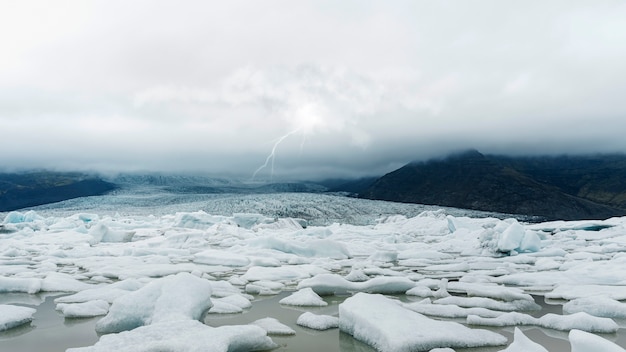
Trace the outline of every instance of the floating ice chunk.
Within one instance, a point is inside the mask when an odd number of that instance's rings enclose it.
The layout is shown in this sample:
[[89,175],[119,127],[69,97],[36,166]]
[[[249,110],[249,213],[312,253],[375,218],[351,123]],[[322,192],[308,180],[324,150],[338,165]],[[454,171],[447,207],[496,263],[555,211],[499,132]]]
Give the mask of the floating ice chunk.
[[252,229],[255,225],[262,224],[266,224],[271,223],[276,221],[275,219],[267,217],[261,214],[245,213],[233,213],[233,220],[237,226],[247,229]]
[[63,303],[58,303],[55,309],[61,311],[65,318],[78,318],[91,317],[103,315],[107,315],[109,308],[109,302],[102,300],[96,300],[87,302],[73,304]]
[[321,257],[335,259],[349,259],[351,256],[346,246],[342,243],[336,241],[325,239],[315,239],[307,242],[293,241],[288,241],[270,237],[261,237],[249,241],[249,245],[260,248],[271,249],[286,253],[294,254],[299,256],[308,257]]
[[470,308],[465,308],[454,305],[444,305],[430,304],[430,302],[427,298],[427,303],[422,302],[424,301],[403,304],[403,307],[424,315],[446,318],[466,318],[470,315],[474,315],[484,317],[496,317],[501,315],[504,313],[488,309],[476,307]]
[[571,346],[571,352],[594,352],[598,351],[607,352],[625,352],[626,350],[612,342],[593,334],[578,330],[571,330],[569,334],[569,338]]
[[193,320],[182,320],[171,322],[163,322],[141,327],[120,333],[101,336],[99,340],[94,346],[68,349],[67,352],[148,352],[157,351],[180,352],[221,352],[244,351],[260,351],[269,350],[277,346],[262,328],[253,325],[231,326],[225,326],[213,328]]
[[591,315],[599,317],[613,318],[626,319],[626,304],[610,298],[602,296],[595,296],[593,297],[581,298],[570,301],[563,305],[563,313],[570,314],[581,312],[585,312]]
[[364,270],[356,269],[352,268],[352,269],[349,274],[345,276],[345,279],[352,282],[361,282],[366,281],[370,279],[371,278],[362,271]]
[[135,279],[128,279],[126,280],[120,281],[107,285],[84,290],[76,293],[72,295],[60,297],[55,299],[55,303],[79,303],[97,300],[103,300],[111,303],[117,298],[143,287],[143,284]]
[[320,274],[312,278],[303,280],[297,285],[298,289],[310,287],[319,295],[323,295],[342,294],[350,292],[361,292],[391,294],[396,293],[404,293],[415,286],[415,282],[405,277],[376,277],[364,282],[351,282],[336,274]]
[[469,296],[474,296],[491,298],[506,301],[525,300],[530,301],[534,301],[533,297],[522,290],[518,288],[495,285],[490,285],[462,282],[452,282],[448,284],[448,289],[455,292],[464,292]]
[[398,253],[395,251],[382,250],[378,250],[371,254],[368,260],[372,261],[383,262],[394,262],[398,260]]
[[252,307],[251,301],[246,298],[240,294],[232,294],[232,295],[220,298],[212,298],[213,307],[209,311],[210,314],[228,314],[241,313],[245,309]]
[[186,273],[181,273],[153,281],[138,290],[120,297],[113,302],[107,315],[96,324],[96,331],[100,333],[118,332],[133,329],[137,327],[165,321],[186,320],[199,320],[213,306],[210,299],[211,287],[208,281]]
[[41,291],[41,279],[37,278],[26,278],[4,277],[0,276],[0,293],[15,293],[20,292],[32,294],[36,293]]
[[293,293],[289,296],[284,298],[279,301],[280,304],[295,306],[310,306],[319,307],[326,306],[329,304],[326,302],[310,288],[305,288]]
[[295,219],[289,218],[281,218],[268,223],[262,223],[255,225],[252,229],[253,231],[266,230],[302,230],[303,228],[300,222]]
[[525,230],[523,226],[516,221],[514,221],[499,235],[497,245],[497,249],[502,252],[510,252],[520,248],[523,239],[525,235]]
[[533,301],[525,300],[517,300],[505,302],[483,297],[468,297],[452,296],[439,299],[433,302],[436,304],[450,304],[462,307],[481,307],[489,309],[504,311],[530,311],[539,310],[542,308]]
[[513,343],[500,352],[549,352],[544,347],[534,342],[524,335],[520,329],[516,327],[514,331],[514,339]]
[[7,214],[3,220],[3,224],[11,224],[26,223],[43,220],[45,219],[34,211],[30,210],[25,213],[22,213],[18,211],[12,211]]
[[193,261],[197,263],[211,265],[220,265],[232,267],[239,267],[246,266],[250,264],[250,260],[246,257],[235,253],[229,252],[222,250],[218,250],[210,249],[195,254]]
[[422,350],[428,350],[439,347],[466,347],[495,346],[507,344],[506,338],[491,331],[471,329],[457,323],[438,321],[424,316],[401,307],[398,303],[380,295],[358,293],[339,304],[339,327],[343,331],[381,351],[392,352],[400,352]]
[[219,301],[231,304],[239,307],[243,309],[251,308],[252,304],[249,299],[240,294],[233,294],[228,296],[220,298],[213,299],[213,301]]
[[575,329],[589,332],[608,333],[612,333],[617,331],[619,327],[612,319],[606,318],[595,317],[583,312],[573,314],[564,316],[550,313],[538,318],[533,317],[529,315],[515,312],[509,312],[494,318],[485,318],[472,315],[467,317],[467,323],[472,325],[495,326],[504,327],[502,326],[527,325],[539,326],[557,330],[567,331]]
[[555,288],[550,292],[546,293],[544,297],[551,299],[558,299],[573,300],[578,298],[582,298],[596,296],[602,296],[614,299],[615,300],[626,300],[626,286],[602,285],[585,285],[581,284],[577,285],[573,284],[561,284]]
[[32,308],[19,306],[7,305],[0,305],[0,331],[7,330],[24,324],[32,321],[33,317],[32,317],[36,310]]
[[276,319],[268,317],[261,319],[257,320],[251,323],[251,325],[255,325],[260,327],[266,331],[268,335],[295,335],[296,332],[288,326],[281,323]]
[[95,285],[88,284],[75,279],[75,278],[68,274],[54,272],[50,272],[41,282],[41,291],[52,292],[77,292],[92,288]]
[[337,328],[339,325],[339,318],[333,316],[325,315],[319,315],[309,312],[305,312],[298,317],[296,324],[305,327],[317,330],[327,330],[333,328]]
[[213,299],[212,301],[213,305],[208,312],[210,314],[235,314],[243,312],[243,308],[240,307],[227,302],[222,301],[219,299]]
[[313,275],[327,272],[323,269],[313,265],[298,265],[296,266],[266,267],[254,266],[249,268],[241,278],[248,281],[258,281],[262,280],[271,281],[290,281],[309,278]]
[[135,234],[135,231],[123,231],[110,229],[110,228],[102,223],[98,223],[98,224],[90,228],[89,235],[92,236],[92,241],[89,242],[93,245],[102,242],[130,242]]
[[198,229],[202,230],[207,229],[217,223],[223,222],[226,218],[222,216],[216,216],[210,215],[203,211],[197,211],[199,212],[185,213],[176,213],[174,221],[174,226],[178,227],[194,229]]
[[284,288],[284,284],[279,282],[269,281],[261,280],[263,281],[256,281],[253,283],[247,284],[245,288],[246,293],[250,294],[267,295],[275,295],[281,292]]

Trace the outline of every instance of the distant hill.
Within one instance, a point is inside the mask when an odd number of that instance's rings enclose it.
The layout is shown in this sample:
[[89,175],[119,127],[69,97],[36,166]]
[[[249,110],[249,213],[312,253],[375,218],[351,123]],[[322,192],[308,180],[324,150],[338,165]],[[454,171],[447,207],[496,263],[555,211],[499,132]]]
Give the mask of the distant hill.
[[621,155],[568,157],[531,157],[519,158],[484,155],[474,149],[442,159],[419,162],[413,162],[378,179],[368,188],[359,194],[363,198],[456,207],[469,209],[538,216],[548,219],[602,219],[626,214],[626,157]]
[[20,173],[0,173],[0,211],[10,211],[28,207],[57,202],[73,198],[103,194],[116,188],[116,186],[97,177],[79,173],[66,173],[43,171],[38,172]]

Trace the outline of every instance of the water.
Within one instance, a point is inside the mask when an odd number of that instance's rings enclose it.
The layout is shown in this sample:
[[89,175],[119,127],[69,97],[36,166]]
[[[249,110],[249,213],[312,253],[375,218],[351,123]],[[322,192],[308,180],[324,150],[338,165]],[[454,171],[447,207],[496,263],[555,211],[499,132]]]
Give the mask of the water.
[[[270,317],[275,318],[296,331],[295,336],[270,336],[280,346],[273,351],[283,351],[376,352],[373,348],[336,329],[319,331],[301,327],[294,323],[303,312],[308,311],[318,314],[338,315],[338,305],[345,300],[348,296],[332,296],[323,298],[330,305],[319,308],[304,308],[285,306],[277,303],[292,292],[284,292],[275,296],[258,296],[251,308],[240,314],[209,314],[205,319],[206,324],[214,327],[247,324],[259,319]],[[52,352],[60,352],[72,347],[90,346],[97,342],[99,336],[95,332],[95,324],[101,317],[82,319],[65,319],[55,308],[54,300],[58,295],[0,294],[0,304],[13,304],[38,308],[32,323],[0,333],[0,351],[23,352],[41,351]],[[524,334],[534,341],[539,343],[552,352],[570,352],[571,348],[567,338],[567,332],[531,327],[521,327]],[[549,313],[562,314],[562,306],[556,302],[546,303],[541,296],[535,298],[543,310],[532,314],[538,316]],[[600,335],[626,349],[626,329],[622,328],[617,334]],[[505,346],[484,348],[456,349],[457,352],[494,352],[503,350]],[[514,327],[506,328],[485,328],[503,334],[512,343]],[[400,300],[410,300],[415,298],[399,296]],[[626,326],[626,322],[618,322],[622,327]]]
[[[13,304],[32,307],[37,309],[32,322],[0,333],[0,351],[23,352],[43,351],[50,352],[60,352],[72,347],[91,346],[100,339],[95,330],[95,324],[100,317],[77,319],[65,319],[55,308],[54,300],[58,295],[1,294],[0,299],[1,304]],[[34,305],[23,302],[42,300],[42,304]]]

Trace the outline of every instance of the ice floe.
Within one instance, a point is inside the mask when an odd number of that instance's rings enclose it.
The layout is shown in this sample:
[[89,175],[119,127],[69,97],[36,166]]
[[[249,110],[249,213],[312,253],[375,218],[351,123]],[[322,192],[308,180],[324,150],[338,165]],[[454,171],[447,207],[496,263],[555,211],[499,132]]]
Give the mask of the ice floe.
[[370,345],[380,351],[397,352],[420,350],[428,350],[440,347],[471,347],[504,345],[508,341],[503,336],[486,330],[470,329],[458,323],[438,321],[404,308],[397,303],[383,296],[363,293],[358,293],[342,302],[339,307],[339,326],[341,330]]
[[258,326],[248,325],[213,328],[194,320],[179,320],[181,321],[163,322],[154,324],[119,333],[103,335],[94,346],[79,348],[70,348],[66,352],[108,352],[112,351],[121,352],[161,351],[176,352],[220,352],[243,351],[260,351],[272,349],[276,346],[264,329]]
[[163,322],[170,322],[180,320],[200,320],[203,316],[213,305],[210,299],[211,291],[211,285],[205,280],[186,273],[181,273],[176,275],[158,279],[133,292],[120,297],[114,300],[107,315],[96,324],[96,331],[103,333],[119,332],[133,329],[140,326]]
[[333,316],[325,315],[320,315],[309,312],[305,312],[298,317],[296,324],[305,327],[316,330],[326,330],[339,327],[339,318]]
[[18,306],[10,305],[6,305],[2,304],[0,307],[0,331],[8,330],[14,327],[22,325],[32,321],[33,315],[36,311],[35,309],[27,307]]
[[295,331],[286,325],[281,323],[275,318],[268,317],[261,319],[257,320],[251,323],[251,325],[255,325],[260,327],[267,332],[268,335],[295,335]]
[[326,302],[310,288],[305,288],[293,293],[289,296],[284,298],[279,301],[280,304],[295,306],[302,306],[321,307],[326,306],[329,304]]

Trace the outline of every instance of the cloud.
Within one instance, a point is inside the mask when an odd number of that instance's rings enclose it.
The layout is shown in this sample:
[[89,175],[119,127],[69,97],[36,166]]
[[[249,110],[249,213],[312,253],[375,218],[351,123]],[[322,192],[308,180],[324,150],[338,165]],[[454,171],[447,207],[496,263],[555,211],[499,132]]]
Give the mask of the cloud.
[[2,129],[0,164],[5,168],[52,167],[67,169],[193,171],[250,175],[262,165],[280,137],[288,135],[275,149],[274,170],[277,177],[313,177],[378,174],[409,161],[472,146],[484,152],[545,154],[626,151],[625,121],[626,62],[626,5],[621,1],[554,1],[542,3],[488,1],[450,2],[277,1],[212,3],[160,1],[26,2],[0,4],[0,42],[5,50],[0,58],[0,125]]

